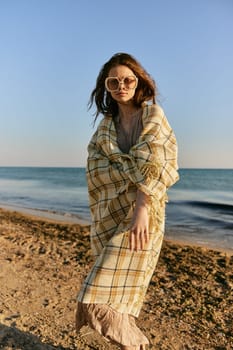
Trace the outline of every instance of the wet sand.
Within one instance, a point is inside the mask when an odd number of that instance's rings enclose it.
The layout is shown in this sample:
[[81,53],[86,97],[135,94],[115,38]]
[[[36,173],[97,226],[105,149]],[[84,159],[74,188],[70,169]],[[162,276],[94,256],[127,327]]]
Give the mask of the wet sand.
[[[0,349],[9,350],[60,350],[117,349],[117,347],[109,344],[98,335],[86,327],[78,336],[74,328],[74,319],[77,292],[83,279],[89,270],[92,262],[89,243],[89,226],[55,221],[44,218],[39,218],[16,212],[0,209]],[[198,350],[229,350],[233,348],[233,254],[224,252],[165,240],[157,267],[150,284],[146,298],[138,323],[151,342],[150,349],[173,350],[193,349]]]

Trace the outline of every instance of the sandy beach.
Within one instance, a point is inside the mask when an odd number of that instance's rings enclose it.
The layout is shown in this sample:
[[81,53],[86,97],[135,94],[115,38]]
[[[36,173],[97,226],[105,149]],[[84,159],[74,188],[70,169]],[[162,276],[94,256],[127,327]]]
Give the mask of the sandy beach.
[[[63,223],[35,217],[17,212],[0,209],[0,349],[9,350],[59,350],[118,349],[109,344],[90,329],[84,327],[80,335],[76,335],[74,327],[74,319],[77,292],[83,279],[88,271],[92,262],[89,244],[89,226],[70,223]],[[225,252],[165,240],[157,267],[150,284],[147,295],[138,323],[151,342],[150,349],[173,350],[192,349],[199,350],[204,349],[229,350],[233,348],[233,255]]]

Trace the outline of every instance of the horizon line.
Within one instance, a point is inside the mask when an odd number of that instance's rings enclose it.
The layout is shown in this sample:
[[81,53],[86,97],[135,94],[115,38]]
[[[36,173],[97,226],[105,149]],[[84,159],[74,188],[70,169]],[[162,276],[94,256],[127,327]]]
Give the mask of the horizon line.
[[[86,168],[86,166],[50,166],[44,165],[46,166],[40,165],[0,165],[0,168],[55,168],[53,169],[62,168],[71,169]],[[178,170],[191,170],[189,169],[198,170],[233,170],[233,167],[179,167]]]

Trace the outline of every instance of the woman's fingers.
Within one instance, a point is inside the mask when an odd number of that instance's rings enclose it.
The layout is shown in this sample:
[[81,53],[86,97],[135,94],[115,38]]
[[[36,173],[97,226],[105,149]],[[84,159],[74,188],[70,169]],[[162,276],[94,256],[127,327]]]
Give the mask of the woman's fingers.
[[136,251],[143,250],[145,246],[146,242],[147,244],[149,240],[149,234],[148,229],[145,229],[144,231],[133,229],[131,229],[129,237],[129,243],[131,252],[132,251]]

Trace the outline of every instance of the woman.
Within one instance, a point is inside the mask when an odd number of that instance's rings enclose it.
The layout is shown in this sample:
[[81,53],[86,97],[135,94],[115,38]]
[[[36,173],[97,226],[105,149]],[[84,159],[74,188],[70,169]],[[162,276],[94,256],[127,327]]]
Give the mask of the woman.
[[149,343],[147,339],[135,324],[135,319],[139,314],[145,294],[157,262],[163,239],[166,195],[166,190],[178,180],[177,165],[177,149],[175,136],[162,110],[156,103],[156,86],[153,80],[134,57],[125,53],[118,53],[113,56],[102,68],[97,79],[96,86],[91,95],[90,106],[95,102],[97,108],[96,117],[100,114],[104,116],[92,138],[88,147],[87,176],[91,215],[92,219],[91,232],[91,241],[92,251],[95,257],[95,263],[82,286],[78,296],[78,305],[76,315],[76,327],[78,332],[83,325],[89,325],[113,343],[119,345],[121,350],[136,350],[145,349],[145,345]]

